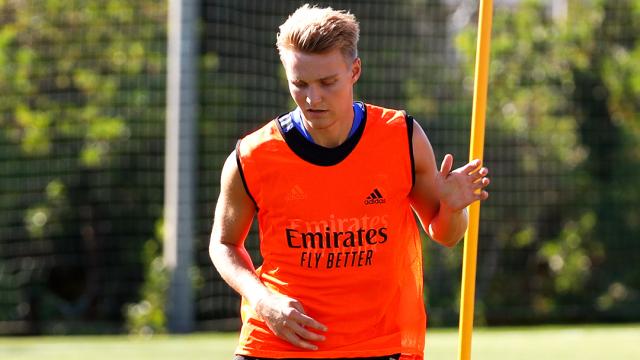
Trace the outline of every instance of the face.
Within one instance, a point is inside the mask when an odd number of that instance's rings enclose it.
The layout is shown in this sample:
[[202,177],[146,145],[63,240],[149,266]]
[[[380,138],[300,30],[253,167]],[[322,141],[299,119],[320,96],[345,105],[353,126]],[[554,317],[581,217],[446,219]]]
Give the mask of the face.
[[329,52],[318,54],[311,54],[293,50],[287,50],[281,55],[288,81],[291,96],[302,111],[308,125],[315,130],[327,129],[333,127],[338,127],[343,124],[350,124],[353,117],[352,105],[353,101],[353,86],[359,78],[361,71],[361,60],[357,58],[352,62],[348,62],[337,48]]

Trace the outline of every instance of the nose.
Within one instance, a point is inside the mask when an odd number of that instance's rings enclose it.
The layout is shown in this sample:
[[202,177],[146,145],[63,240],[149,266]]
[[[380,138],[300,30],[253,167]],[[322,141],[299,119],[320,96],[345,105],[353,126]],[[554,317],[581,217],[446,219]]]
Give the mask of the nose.
[[314,86],[309,86],[307,90],[306,97],[306,102],[311,108],[315,108],[316,106],[321,104],[322,100],[322,96],[321,91]]

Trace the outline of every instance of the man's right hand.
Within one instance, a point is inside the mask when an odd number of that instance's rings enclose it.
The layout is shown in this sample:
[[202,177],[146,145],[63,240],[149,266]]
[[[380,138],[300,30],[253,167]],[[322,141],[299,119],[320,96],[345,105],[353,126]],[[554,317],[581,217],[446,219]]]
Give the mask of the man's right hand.
[[271,330],[279,337],[298,347],[310,350],[317,350],[317,346],[308,341],[324,341],[326,336],[320,335],[308,329],[312,328],[319,331],[327,331],[327,327],[305,314],[302,304],[296,300],[280,294],[270,293],[257,301],[254,309],[259,317],[263,319]]
[[256,212],[256,205],[249,196],[242,182],[235,151],[228,156],[223,168],[221,178],[221,191],[216,207],[209,251],[213,263],[225,281],[240,294],[249,301],[257,315],[264,320],[270,329],[279,337],[298,347],[311,350],[317,350],[317,346],[309,341],[323,341],[325,337],[310,330],[327,331],[326,327],[307,315],[299,301],[287,297],[267,289],[257,276],[251,259],[243,244]]

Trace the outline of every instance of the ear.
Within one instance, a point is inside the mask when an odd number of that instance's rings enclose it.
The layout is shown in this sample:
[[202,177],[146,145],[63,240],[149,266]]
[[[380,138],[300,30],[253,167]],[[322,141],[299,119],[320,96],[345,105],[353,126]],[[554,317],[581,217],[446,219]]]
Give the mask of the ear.
[[352,84],[355,84],[358,80],[361,74],[362,69],[361,66],[361,60],[358,56],[353,62],[352,67],[352,79]]

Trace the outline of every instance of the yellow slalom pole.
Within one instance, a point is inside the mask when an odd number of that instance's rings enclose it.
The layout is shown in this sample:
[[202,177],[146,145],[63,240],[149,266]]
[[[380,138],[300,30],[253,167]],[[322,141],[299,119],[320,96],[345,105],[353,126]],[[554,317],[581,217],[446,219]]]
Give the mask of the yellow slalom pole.
[[[473,107],[472,114],[470,152],[469,159],[483,159],[484,136],[488,80],[490,44],[493,5],[492,0],[480,0],[480,6],[475,71]],[[471,356],[471,341],[473,325],[477,250],[480,208],[480,202],[476,201],[469,206],[469,224],[465,236],[463,261],[459,334],[459,360],[469,360]]]

